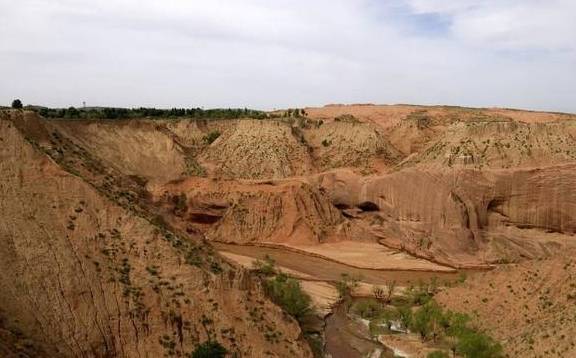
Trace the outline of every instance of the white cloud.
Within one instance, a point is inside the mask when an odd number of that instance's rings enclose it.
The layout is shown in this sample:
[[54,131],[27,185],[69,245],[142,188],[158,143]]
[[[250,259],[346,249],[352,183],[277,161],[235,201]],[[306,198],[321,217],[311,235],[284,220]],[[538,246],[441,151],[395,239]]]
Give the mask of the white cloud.
[[510,49],[576,50],[576,22],[573,17],[576,12],[576,2],[572,0],[462,0],[458,1],[444,0],[409,0],[409,4],[416,13],[430,13],[448,15],[452,20],[451,30],[456,37],[465,42],[487,46],[496,46],[501,48]]
[[[266,108],[325,104],[330,102],[439,103],[470,105],[496,105],[576,111],[575,36],[574,24],[566,20],[575,6],[568,1],[496,0],[396,0],[385,3],[374,0],[278,0],[273,2],[262,0],[54,0],[48,1],[26,0],[12,1],[0,0],[0,102],[9,103],[13,97],[22,97],[25,102],[66,106],[86,102],[93,105],[152,106],[248,106]],[[447,28],[436,29],[436,22],[427,22],[430,16],[445,19]]]

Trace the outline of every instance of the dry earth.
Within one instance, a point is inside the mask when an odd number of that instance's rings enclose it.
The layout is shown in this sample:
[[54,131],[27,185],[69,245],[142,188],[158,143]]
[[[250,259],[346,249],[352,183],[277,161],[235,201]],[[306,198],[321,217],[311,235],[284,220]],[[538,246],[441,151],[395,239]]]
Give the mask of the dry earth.
[[[404,282],[436,270],[448,277],[455,268],[500,268],[470,281],[465,287],[448,289],[439,298],[445,305],[478,314],[483,327],[503,341],[510,356],[569,356],[574,353],[571,341],[572,263],[567,255],[576,245],[576,119],[575,115],[500,109],[479,109],[439,106],[332,105],[320,108],[305,108],[306,117],[226,120],[45,120],[28,111],[5,111],[0,114],[0,206],[1,264],[4,274],[0,280],[0,353],[6,356],[156,356],[171,352],[182,355],[213,334],[231,350],[246,356],[310,356],[297,325],[263,295],[259,283],[237,264],[251,256],[242,246],[226,245],[228,259],[217,255],[210,244],[274,245],[285,249],[285,258],[301,258],[301,262],[277,261],[293,273],[333,282],[343,272],[363,272],[369,284],[383,284],[392,273],[374,269],[402,270],[393,274]],[[324,284],[310,281],[304,287],[316,297],[331,297]],[[210,143],[206,138],[217,131],[220,137]],[[497,311],[510,319],[503,323]],[[304,251],[308,256],[300,256],[292,250]]]

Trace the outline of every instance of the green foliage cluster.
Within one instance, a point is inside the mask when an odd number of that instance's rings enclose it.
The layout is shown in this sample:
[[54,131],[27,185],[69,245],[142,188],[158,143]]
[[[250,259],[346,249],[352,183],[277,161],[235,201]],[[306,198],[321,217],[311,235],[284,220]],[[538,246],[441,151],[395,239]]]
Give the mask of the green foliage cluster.
[[400,328],[406,330],[409,328],[412,321],[412,311],[410,307],[406,305],[394,306],[388,306],[377,300],[370,298],[366,299],[358,300],[351,307],[352,312],[359,315],[363,318],[371,321],[370,330],[375,335],[383,333],[378,328],[382,324],[386,325],[390,332],[393,321],[400,325]]
[[410,329],[420,335],[423,340],[431,340],[435,342],[441,341],[447,343],[452,352],[468,358],[495,358],[502,357],[502,347],[490,337],[483,333],[476,330],[469,325],[470,317],[464,314],[443,310],[433,299],[414,312],[409,325]]
[[221,344],[215,341],[206,341],[198,346],[192,353],[188,355],[191,358],[221,358],[225,357],[228,352]]
[[243,109],[215,109],[189,108],[155,109],[157,108],[122,108],[100,107],[82,108],[78,109],[74,107],[64,108],[52,108],[40,107],[34,109],[42,116],[48,118],[75,119],[121,119],[151,117],[154,118],[177,118],[184,117],[198,119],[229,119],[248,118],[263,119],[269,116],[264,112],[245,108]]
[[284,273],[276,269],[274,259],[267,254],[263,260],[255,260],[252,265],[254,270],[259,274],[268,277],[264,282],[264,288],[266,293],[275,303],[281,307],[288,313],[301,323],[305,317],[311,312],[311,297],[303,291],[298,280],[289,277]]
[[265,282],[265,289],[267,293],[275,303],[282,307],[287,312],[300,322],[302,322],[305,317],[311,310],[311,299],[301,288],[299,281],[288,277],[285,273],[279,273],[272,279]]

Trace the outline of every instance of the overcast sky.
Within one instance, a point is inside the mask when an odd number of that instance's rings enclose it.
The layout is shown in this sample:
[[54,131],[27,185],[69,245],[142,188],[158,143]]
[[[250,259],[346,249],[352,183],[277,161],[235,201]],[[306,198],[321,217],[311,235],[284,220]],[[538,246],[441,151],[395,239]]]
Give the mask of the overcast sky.
[[0,104],[9,104],[13,98],[21,98],[25,104],[42,104],[52,106],[80,106],[84,100],[87,105],[181,107],[248,107],[265,109],[322,105],[329,103],[402,103],[513,107],[576,112],[576,0],[185,0],[0,0]]

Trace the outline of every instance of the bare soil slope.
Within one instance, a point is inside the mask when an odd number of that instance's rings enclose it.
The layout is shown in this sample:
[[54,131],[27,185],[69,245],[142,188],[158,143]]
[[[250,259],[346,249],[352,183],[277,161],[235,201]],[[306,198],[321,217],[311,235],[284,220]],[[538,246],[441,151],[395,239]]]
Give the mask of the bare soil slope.
[[223,132],[221,136],[201,155],[200,160],[210,168],[213,175],[227,178],[248,179],[275,179],[308,174],[312,172],[313,166],[307,148],[293,132],[293,128],[287,123],[275,121],[241,120]]
[[[64,171],[40,151],[37,142],[24,138],[11,121],[0,119],[0,177],[0,238],[0,267],[3,273],[0,280],[0,351],[5,357],[108,356],[136,357],[172,355],[183,356],[193,350],[196,345],[210,338],[218,340],[231,351],[246,356],[310,356],[310,351],[300,339],[300,331],[296,323],[265,298],[259,286],[242,271],[219,258],[199,240],[189,236],[182,236],[117,205],[79,177]],[[17,116],[11,120],[23,120]]]

